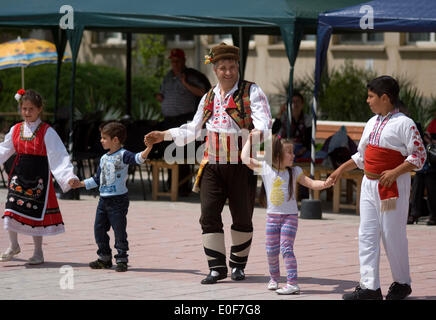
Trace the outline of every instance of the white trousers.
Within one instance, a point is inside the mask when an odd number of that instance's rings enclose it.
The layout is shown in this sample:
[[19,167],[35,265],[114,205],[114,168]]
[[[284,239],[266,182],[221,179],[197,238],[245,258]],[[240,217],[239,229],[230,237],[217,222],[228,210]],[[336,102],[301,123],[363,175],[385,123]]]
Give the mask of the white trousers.
[[396,202],[396,210],[381,213],[380,209],[381,205],[378,189],[378,180],[370,180],[364,177],[362,181],[360,204],[359,250],[360,270],[360,287],[375,290],[380,288],[379,270],[380,256],[380,238],[382,240],[391,269],[393,281],[403,284],[406,283],[410,285],[411,281],[410,275],[408,251],[408,243],[406,231],[410,192],[410,187],[411,183],[410,174],[407,173],[400,176],[397,181],[399,196]]

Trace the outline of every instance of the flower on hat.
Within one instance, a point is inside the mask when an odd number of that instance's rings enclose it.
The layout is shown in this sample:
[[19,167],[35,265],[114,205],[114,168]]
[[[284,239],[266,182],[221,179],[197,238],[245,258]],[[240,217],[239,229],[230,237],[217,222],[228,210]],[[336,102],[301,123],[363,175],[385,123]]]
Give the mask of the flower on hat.
[[22,96],[25,94],[25,90],[23,89],[19,89],[15,95],[14,97],[17,101],[18,102],[20,101]]
[[212,50],[210,50],[208,55],[205,55],[205,61],[204,63],[206,64],[213,63],[213,55],[214,57]]

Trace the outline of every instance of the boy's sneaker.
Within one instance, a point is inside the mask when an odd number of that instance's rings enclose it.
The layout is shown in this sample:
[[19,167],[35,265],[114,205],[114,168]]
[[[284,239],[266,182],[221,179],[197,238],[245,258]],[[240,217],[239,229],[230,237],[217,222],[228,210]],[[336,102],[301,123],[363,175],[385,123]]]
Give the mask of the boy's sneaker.
[[366,289],[361,288],[359,284],[355,289],[355,291],[351,293],[344,294],[343,296],[343,300],[383,300],[383,296],[382,295],[380,287],[376,290]]
[[275,281],[271,279],[268,284],[267,287],[268,290],[277,290],[278,288],[278,283]]
[[89,263],[89,266],[93,269],[110,269],[112,266],[112,261],[103,261],[99,259],[96,259],[98,260]]
[[393,282],[389,288],[388,292],[386,296],[386,300],[401,300],[405,298],[411,294],[412,290],[410,285],[406,284],[401,284],[397,282]]
[[126,272],[128,268],[127,263],[125,262],[118,262],[116,267],[115,270],[115,271],[120,272]]
[[300,293],[300,289],[298,285],[287,284],[287,285],[277,290],[276,289],[276,293],[283,295],[295,294],[299,294]]

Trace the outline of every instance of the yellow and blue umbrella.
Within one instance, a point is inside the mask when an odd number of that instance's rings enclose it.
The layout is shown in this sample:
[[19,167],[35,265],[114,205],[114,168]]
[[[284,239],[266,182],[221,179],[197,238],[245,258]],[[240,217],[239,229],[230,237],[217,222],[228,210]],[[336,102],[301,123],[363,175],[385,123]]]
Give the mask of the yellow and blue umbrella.
[[[20,38],[0,44],[0,69],[18,67],[22,67],[22,88],[24,88],[24,67],[47,63],[57,63],[57,53],[55,45],[52,43],[44,40],[32,39],[23,39]],[[71,56],[64,55],[63,61],[71,61]]]

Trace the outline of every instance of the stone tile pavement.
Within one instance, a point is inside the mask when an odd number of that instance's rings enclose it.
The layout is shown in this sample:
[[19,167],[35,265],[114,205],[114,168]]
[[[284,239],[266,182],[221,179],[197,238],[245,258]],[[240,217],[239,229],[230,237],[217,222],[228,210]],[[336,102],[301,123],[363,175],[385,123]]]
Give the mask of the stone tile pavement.
[[[80,200],[59,200],[65,223],[66,233],[44,238],[43,245],[46,263],[38,266],[31,266],[25,263],[32,254],[33,246],[31,237],[18,235],[22,251],[14,260],[0,264],[0,300],[30,299],[83,300],[227,300],[245,301],[258,300],[340,300],[343,293],[353,291],[359,278],[359,268],[357,250],[357,238],[359,217],[349,212],[338,214],[329,213],[328,203],[321,220],[300,219],[295,246],[301,295],[281,296],[265,289],[269,279],[265,251],[265,209],[255,208],[253,221],[255,230],[251,252],[246,270],[246,280],[236,283],[228,278],[214,285],[201,285],[200,280],[205,277],[208,271],[201,243],[201,233],[198,221],[200,212],[199,198],[196,194],[173,203],[162,197],[159,201],[143,200],[132,192],[128,216],[129,272],[119,274],[113,270],[91,270],[87,264],[96,258],[96,247],[93,234],[93,223],[98,198],[88,195],[82,195]],[[409,299],[436,300],[436,227],[427,226],[423,221],[419,225],[408,225],[409,249],[413,292]],[[380,270],[383,295],[387,292],[389,286],[392,281],[389,266],[383,249]],[[4,251],[8,245],[7,232],[0,230],[0,251]],[[229,210],[226,205],[223,215],[225,227],[228,232],[231,222]],[[285,269],[281,259],[282,280],[285,284]],[[0,199],[5,199],[5,188],[0,190]],[[226,237],[227,252],[230,247],[230,238]],[[114,234],[110,230],[112,247]]]

